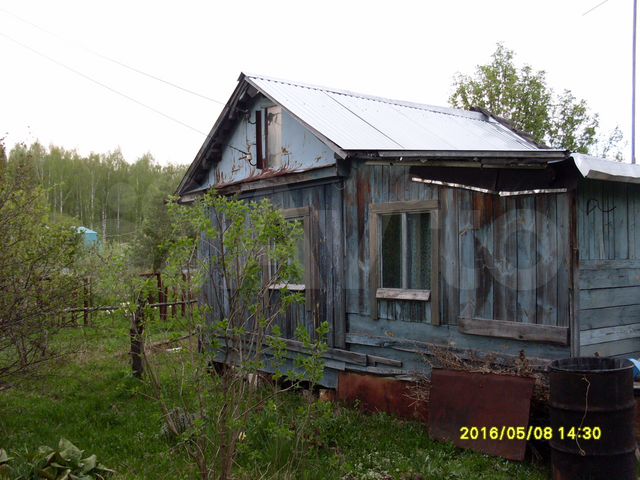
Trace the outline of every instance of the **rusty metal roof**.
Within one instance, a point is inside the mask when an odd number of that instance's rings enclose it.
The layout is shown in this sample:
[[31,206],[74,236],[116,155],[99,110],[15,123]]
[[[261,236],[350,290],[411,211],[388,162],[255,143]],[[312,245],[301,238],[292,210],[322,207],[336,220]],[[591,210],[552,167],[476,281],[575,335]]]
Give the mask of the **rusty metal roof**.
[[246,74],[240,77],[273,101],[281,105],[311,129],[344,151],[379,151],[383,150],[402,151],[456,150],[497,151],[540,150],[534,143],[516,133],[489,115],[478,112],[439,107],[370,96],[352,92],[275,79],[263,76]]

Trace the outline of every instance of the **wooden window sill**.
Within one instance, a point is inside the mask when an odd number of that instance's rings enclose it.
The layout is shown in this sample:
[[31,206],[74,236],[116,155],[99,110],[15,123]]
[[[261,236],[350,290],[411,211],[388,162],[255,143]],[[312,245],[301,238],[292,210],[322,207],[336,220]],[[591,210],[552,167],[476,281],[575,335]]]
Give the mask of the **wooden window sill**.
[[426,302],[430,301],[431,295],[431,291],[429,290],[405,289],[395,288],[378,288],[376,291],[376,299],[395,300],[401,300],[422,301]]

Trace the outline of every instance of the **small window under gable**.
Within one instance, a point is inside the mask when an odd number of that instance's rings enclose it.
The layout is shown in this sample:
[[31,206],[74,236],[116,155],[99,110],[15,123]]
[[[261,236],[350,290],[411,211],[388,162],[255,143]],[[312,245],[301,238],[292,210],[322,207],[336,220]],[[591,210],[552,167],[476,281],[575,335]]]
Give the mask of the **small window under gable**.
[[282,167],[282,107],[278,105],[257,110],[255,114],[256,138],[256,153],[257,161],[256,165],[258,169],[278,169]]

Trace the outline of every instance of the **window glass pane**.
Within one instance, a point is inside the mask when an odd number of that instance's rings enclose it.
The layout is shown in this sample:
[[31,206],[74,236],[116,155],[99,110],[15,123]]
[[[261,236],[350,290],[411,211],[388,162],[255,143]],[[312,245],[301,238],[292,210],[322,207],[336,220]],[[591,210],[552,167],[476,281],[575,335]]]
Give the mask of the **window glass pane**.
[[[305,255],[305,243],[304,234],[296,241],[296,250],[294,253],[292,260],[297,261],[300,272],[300,276],[296,278],[290,278],[286,279],[287,283],[300,284],[305,284],[304,277]],[[298,222],[302,227],[304,220],[303,218],[290,218],[286,221],[293,222]]]
[[304,277],[305,257],[305,253],[304,249],[305,241],[304,236],[301,236],[297,242],[297,249],[295,257],[297,260],[301,269],[301,278],[299,279],[299,283],[304,283]]
[[407,277],[408,283],[407,288],[412,289],[430,289],[431,269],[431,244],[430,213],[416,213],[414,214],[407,214],[407,263],[408,273]]
[[[297,261],[300,273],[300,276],[295,278],[281,278],[280,280],[286,283],[299,284],[304,284],[305,274],[304,276],[305,260],[305,239],[303,234],[296,242],[296,249],[293,254],[292,260]],[[278,270],[278,263],[272,260],[269,264],[269,275],[272,277]],[[289,222],[299,222],[302,226],[303,219],[292,219],[285,219]]]
[[382,271],[382,287],[389,288],[402,288],[402,261],[401,257],[402,249],[401,243],[402,239],[401,214],[395,214],[393,215],[382,215],[381,220],[382,231],[381,256],[380,262]]

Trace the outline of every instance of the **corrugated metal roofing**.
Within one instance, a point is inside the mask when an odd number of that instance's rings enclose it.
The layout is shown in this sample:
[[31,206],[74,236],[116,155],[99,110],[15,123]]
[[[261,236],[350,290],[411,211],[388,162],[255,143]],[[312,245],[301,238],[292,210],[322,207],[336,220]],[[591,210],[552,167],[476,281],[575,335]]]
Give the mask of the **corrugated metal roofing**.
[[486,150],[495,151],[540,150],[537,146],[517,134],[494,119],[481,113],[412,103],[369,96],[351,92],[303,84],[256,75],[247,75],[243,78],[272,100],[278,103],[312,129],[345,151],[382,150],[424,150]]
[[572,157],[578,169],[584,178],[631,183],[640,183],[640,165],[612,161],[605,159],[577,153],[572,153]]

